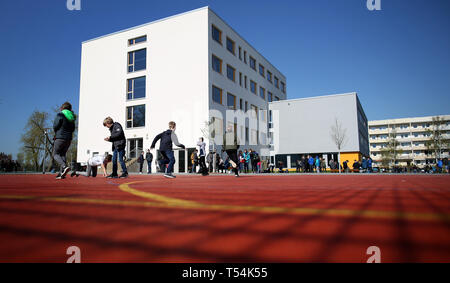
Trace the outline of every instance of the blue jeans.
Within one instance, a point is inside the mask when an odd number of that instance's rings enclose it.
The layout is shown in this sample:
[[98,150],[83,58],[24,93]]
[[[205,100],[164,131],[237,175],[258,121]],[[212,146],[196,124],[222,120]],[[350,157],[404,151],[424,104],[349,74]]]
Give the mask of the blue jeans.
[[125,154],[125,150],[119,150],[115,149],[113,152],[112,163],[113,167],[113,171],[112,174],[114,175],[118,175],[117,172],[118,168],[117,164],[117,160],[119,157],[119,162],[121,166],[122,170],[122,173],[127,173],[127,170],[126,165],[124,159]]
[[166,172],[168,174],[172,173],[175,162],[174,154],[173,150],[167,150],[165,151],[161,151],[161,154],[163,158],[160,161],[160,166],[161,168],[165,168],[165,165],[168,164],[168,166]]

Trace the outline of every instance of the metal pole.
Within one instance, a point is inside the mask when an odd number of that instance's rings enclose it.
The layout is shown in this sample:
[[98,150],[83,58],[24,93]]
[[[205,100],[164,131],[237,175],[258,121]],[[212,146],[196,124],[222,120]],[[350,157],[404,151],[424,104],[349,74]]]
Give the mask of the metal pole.
[[45,162],[47,154],[47,134],[48,136],[47,130],[44,130],[45,147],[44,148],[44,155],[42,163],[42,174],[45,174]]

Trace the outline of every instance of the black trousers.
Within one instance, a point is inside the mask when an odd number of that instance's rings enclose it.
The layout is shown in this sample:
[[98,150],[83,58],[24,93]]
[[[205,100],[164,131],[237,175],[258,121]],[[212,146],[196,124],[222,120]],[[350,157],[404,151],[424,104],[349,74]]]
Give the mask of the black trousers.
[[205,160],[205,156],[200,156],[199,161],[200,169],[199,173],[202,173],[204,175],[208,173],[208,168],[206,166]]
[[226,150],[226,152],[230,159],[236,164],[236,168],[234,168],[235,175],[236,174],[238,174],[239,170],[239,163],[237,155],[237,150]]

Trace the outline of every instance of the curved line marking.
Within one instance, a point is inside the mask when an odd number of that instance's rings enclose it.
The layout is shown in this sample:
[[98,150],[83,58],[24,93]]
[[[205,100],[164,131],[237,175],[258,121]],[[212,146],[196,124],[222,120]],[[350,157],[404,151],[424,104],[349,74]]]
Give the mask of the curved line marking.
[[145,183],[146,181],[134,182],[120,184],[119,189],[125,192],[144,198],[159,202],[173,208],[190,209],[218,210],[225,211],[242,211],[268,213],[281,213],[309,215],[347,216],[345,217],[357,216],[371,218],[385,218],[398,219],[421,220],[431,220],[448,222],[450,219],[450,214],[444,214],[422,213],[386,211],[362,210],[338,209],[299,208],[291,208],[259,206],[233,205],[209,204],[205,204],[194,201],[190,201],[186,200],[168,197],[148,192],[139,191],[139,190],[131,188],[130,185],[141,183]]

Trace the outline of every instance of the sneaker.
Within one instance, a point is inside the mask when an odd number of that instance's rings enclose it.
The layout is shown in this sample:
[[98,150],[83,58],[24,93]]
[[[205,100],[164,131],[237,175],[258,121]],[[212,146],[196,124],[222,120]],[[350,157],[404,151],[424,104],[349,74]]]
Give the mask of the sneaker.
[[144,173],[140,172],[139,174],[142,175]]
[[115,178],[113,179],[118,178],[118,175],[112,174],[110,175],[109,175],[105,178]]
[[168,178],[172,178],[172,179],[177,177],[175,176],[174,175],[170,173],[166,173],[165,175],[164,173],[164,177]]
[[62,173],[61,172],[61,176],[63,179],[70,170],[70,167],[66,166],[65,168],[64,166]]
[[65,179],[65,177],[60,175],[59,174],[56,178],[56,180],[60,180]]
[[118,177],[121,178],[127,178],[128,177],[128,173],[123,173]]

